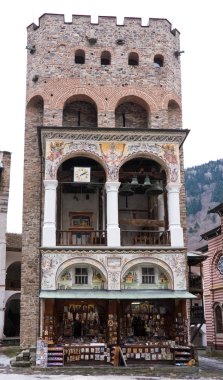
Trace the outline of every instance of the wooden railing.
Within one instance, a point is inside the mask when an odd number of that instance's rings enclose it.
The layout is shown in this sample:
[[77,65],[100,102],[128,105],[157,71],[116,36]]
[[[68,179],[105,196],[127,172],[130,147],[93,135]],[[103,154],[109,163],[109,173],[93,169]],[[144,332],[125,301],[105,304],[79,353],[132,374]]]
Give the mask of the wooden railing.
[[191,289],[195,289],[202,290],[202,281],[201,276],[190,274],[189,277],[189,286]]
[[[106,246],[107,244],[107,232],[104,230],[90,230],[88,229],[84,230],[76,229],[71,230],[57,230],[57,245],[60,246],[95,246],[93,245]],[[170,235],[169,231],[129,230],[121,230],[121,246],[151,246],[155,245],[168,246],[170,245]]]
[[136,245],[145,246],[150,245],[162,245],[160,246],[170,245],[170,235],[169,231],[158,231],[150,230],[152,231],[146,230],[148,231],[142,230],[122,230],[121,233],[121,245],[124,246],[131,245],[135,246]]
[[107,245],[107,232],[104,230],[84,230],[76,229],[78,230],[73,229],[72,231],[62,230],[58,230],[57,233],[57,245],[61,246],[82,246],[103,245],[103,246]]
[[197,324],[204,323],[205,320],[204,315],[204,310],[203,306],[192,306],[190,310],[190,323],[193,324]]

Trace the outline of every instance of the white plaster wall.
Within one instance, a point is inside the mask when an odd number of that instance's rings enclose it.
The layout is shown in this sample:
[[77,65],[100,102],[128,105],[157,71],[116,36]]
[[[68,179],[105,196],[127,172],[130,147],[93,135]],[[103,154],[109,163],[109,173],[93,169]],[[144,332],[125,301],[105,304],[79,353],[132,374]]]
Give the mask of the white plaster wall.
[[59,253],[61,254],[44,253],[42,259],[42,269],[41,290],[56,290],[56,281],[60,266],[63,271],[66,267],[70,266],[75,258],[75,262],[92,264],[92,259],[95,266],[105,274],[107,274],[108,290],[121,290],[121,278],[124,272],[136,264],[154,264],[164,268],[171,278],[173,290],[187,290],[186,278],[185,274],[187,269],[186,255],[183,253],[172,254],[168,253],[156,253],[148,255],[146,252],[138,253],[133,252],[128,254],[108,253],[103,254],[92,252],[78,252],[78,256],[70,250],[70,253]]

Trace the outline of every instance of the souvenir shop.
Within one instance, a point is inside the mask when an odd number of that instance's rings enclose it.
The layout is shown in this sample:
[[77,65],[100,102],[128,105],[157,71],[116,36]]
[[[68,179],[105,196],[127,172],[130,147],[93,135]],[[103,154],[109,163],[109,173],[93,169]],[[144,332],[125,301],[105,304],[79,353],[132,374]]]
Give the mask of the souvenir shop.
[[[42,334],[41,338],[47,348],[47,354],[45,360],[45,366],[100,365],[129,365],[140,362],[145,364],[154,363],[161,363],[175,364],[178,359],[184,364],[189,363],[193,356],[187,340],[188,336],[188,324],[186,316],[186,299],[178,299],[159,298],[154,296],[150,299],[139,299],[133,297],[130,290],[122,293],[127,294],[126,299],[118,299],[114,292],[109,292],[110,299],[100,299],[101,294],[107,291],[98,291],[97,297],[91,299],[82,298],[87,296],[86,292],[78,299],[42,299]],[[177,360],[177,349],[180,351]],[[38,348],[37,350],[37,362],[38,360]]]

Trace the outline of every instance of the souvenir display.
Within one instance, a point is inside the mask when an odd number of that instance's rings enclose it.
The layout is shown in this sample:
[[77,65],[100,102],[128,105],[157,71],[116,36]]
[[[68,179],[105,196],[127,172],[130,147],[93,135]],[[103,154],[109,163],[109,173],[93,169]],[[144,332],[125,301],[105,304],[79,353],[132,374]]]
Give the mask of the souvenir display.
[[62,346],[50,346],[49,344],[48,349],[48,356],[47,365],[48,367],[57,366],[63,366],[64,364],[64,351]]
[[180,312],[176,312],[175,317],[172,314],[173,305],[171,300],[163,302],[159,300],[141,301],[125,301],[118,310],[112,303],[106,303],[100,301],[85,302],[83,301],[62,303],[57,316],[48,314],[44,316],[43,339],[48,345],[47,366],[54,366],[73,365],[79,362],[85,363],[90,363],[97,362],[97,365],[108,363],[110,365],[115,365],[121,360],[125,363],[143,362],[147,361],[160,363],[165,362],[175,363],[177,365],[182,365],[194,358],[191,354],[191,348],[187,346],[187,321]]

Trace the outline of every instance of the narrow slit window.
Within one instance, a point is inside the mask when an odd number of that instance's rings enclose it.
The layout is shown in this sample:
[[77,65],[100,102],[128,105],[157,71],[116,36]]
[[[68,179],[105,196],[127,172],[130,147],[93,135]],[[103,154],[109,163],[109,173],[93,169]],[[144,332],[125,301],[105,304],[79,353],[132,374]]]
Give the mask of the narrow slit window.
[[217,305],[215,308],[215,315],[216,329],[216,333],[223,333],[223,323],[222,314],[222,310],[220,305]]

